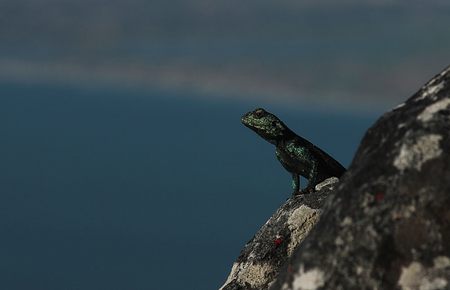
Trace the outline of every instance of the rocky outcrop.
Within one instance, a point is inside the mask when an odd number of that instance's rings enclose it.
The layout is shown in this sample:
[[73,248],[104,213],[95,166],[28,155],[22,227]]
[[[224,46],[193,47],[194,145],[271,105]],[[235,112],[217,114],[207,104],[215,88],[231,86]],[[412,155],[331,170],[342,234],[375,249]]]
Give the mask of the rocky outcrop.
[[237,260],[234,264],[227,280],[220,290],[257,289],[267,289],[275,280],[278,275],[280,269],[287,261],[287,260],[317,222],[321,212],[321,208],[338,178],[330,178],[315,187],[319,190],[313,195],[304,195],[294,196],[288,199],[245,246]]
[[447,68],[424,86],[407,101],[381,117],[366,133],[349,169],[340,182],[310,195],[291,198],[280,208],[245,247],[233,267],[232,272],[222,289],[302,289],[395,289],[414,290],[450,289],[450,68]]

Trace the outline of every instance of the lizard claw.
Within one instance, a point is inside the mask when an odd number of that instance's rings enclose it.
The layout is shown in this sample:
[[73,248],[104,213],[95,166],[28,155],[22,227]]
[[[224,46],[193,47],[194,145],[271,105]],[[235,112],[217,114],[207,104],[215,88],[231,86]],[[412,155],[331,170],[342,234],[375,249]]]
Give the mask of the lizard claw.
[[302,190],[295,191],[291,194],[294,196],[302,195],[305,194],[309,194],[314,192],[314,188],[312,187],[308,187],[310,188],[306,188]]
[[315,192],[315,191],[314,187],[308,187],[303,190],[305,194],[309,194]]

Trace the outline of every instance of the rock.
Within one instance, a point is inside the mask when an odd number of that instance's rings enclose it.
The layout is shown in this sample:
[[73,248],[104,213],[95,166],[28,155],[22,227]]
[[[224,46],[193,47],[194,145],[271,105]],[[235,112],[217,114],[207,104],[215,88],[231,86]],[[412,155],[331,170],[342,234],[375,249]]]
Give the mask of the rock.
[[333,186],[339,179],[332,177],[315,186],[323,189],[313,194],[297,195],[288,199],[245,246],[237,260],[234,264],[227,280],[220,290],[255,289],[267,289],[274,281],[282,265],[284,265],[295,249],[302,241],[317,222],[321,212],[320,208],[323,206],[324,202]]
[[337,187],[327,198],[320,221],[311,233],[295,251],[288,263],[280,271],[280,276],[271,289],[429,289],[450,289],[450,94],[450,69],[448,68],[429,82],[403,104],[382,116],[367,132],[348,171]]
[[[348,170],[334,189],[326,186],[319,192],[289,199],[261,229],[242,251],[227,282],[222,289],[269,289],[273,290],[302,289],[392,289],[415,290],[450,289],[450,83],[450,66],[430,81],[408,100],[382,116],[367,132]],[[255,275],[244,274],[249,267],[256,267]],[[281,243],[277,246],[277,235],[281,236]]]
[[327,189],[332,190],[334,188],[334,184],[338,182],[339,180],[339,178],[335,177],[331,177],[327,179],[320,183],[315,186],[315,191],[319,191],[324,188],[329,188]]

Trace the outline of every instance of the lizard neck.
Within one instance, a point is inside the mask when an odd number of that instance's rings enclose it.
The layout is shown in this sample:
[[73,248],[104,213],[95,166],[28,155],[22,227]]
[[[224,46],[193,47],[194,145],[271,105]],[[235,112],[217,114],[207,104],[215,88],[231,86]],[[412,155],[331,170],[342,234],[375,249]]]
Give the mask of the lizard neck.
[[297,136],[295,133],[286,126],[284,130],[283,129],[283,134],[278,138],[275,140],[267,140],[271,143],[277,146],[282,146],[285,142],[296,138]]

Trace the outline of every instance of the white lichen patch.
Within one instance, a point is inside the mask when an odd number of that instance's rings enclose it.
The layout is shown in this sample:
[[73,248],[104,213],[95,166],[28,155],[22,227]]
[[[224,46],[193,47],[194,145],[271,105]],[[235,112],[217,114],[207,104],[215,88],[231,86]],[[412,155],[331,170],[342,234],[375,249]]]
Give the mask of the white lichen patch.
[[344,218],[340,225],[341,227],[345,227],[351,225],[352,225],[353,221],[351,217],[348,216]]
[[423,266],[419,263],[417,262],[413,262],[407,267],[402,269],[401,275],[398,284],[401,288],[403,290],[408,290],[419,289],[421,282],[421,281],[425,275],[425,270]]
[[250,285],[255,288],[258,288],[268,283],[268,274],[274,271],[273,267],[267,263],[260,263],[256,264],[250,263],[243,263],[245,264],[240,273],[238,280],[241,284],[245,285],[245,283],[251,284]]
[[399,104],[395,107],[392,109],[394,110],[398,109],[406,105],[404,104],[406,103],[401,103]]
[[442,151],[439,145],[440,140],[442,139],[442,135],[432,134],[422,136],[417,140],[415,144],[402,144],[399,155],[395,159],[393,165],[398,169],[403,171],[408,168],[414,168],[420,171],[422,166],[424,163],[441,155]]
[[274,272],[275,270],[271,264],[265,263],[256,263],[246,262],[244,263],[234,263],[230,274],[227,280],[223,286],[219,290],[223,289],[227,284],[234,280],[236,280],[239,284],[244,285],[248,283],[251,287],[256,288],[260,288],[273,281],[269,281],[270,274]]
[[428,84],[423,90],[421,96],[415,99],[415,101],[418,101],[428,97],[436,94],[443,88],[444,88],[444,82],[441,82],[435,85],[433,83],[436,81],[434,80]]
[[287,222],[288,227],[291,232],[291,237],[290,241],[288,245],[287,252],[288,256],[291,256],[294,250],[305,238],[317,222],[319,218],[320,214],[320,209],[313,209],[305,205],[301,205],[298,209],[294,210]]
[[412,205],[406,205],[402,206],[397,210],[391,212],[391,218],[392,220],[407,219],[411,217],[412,217],[416,210],[416,209],[415,205],[411,204]]
[[363,197],[361,201],[361,206],[364,210],[365,215],[366,214],[370,211],[370,207],[369,206],[373,201],[374,199],[373,194],[367,193],[369,192],[364,192]]
[[282,286],[281,290],[289,290],[290,288],[289,284],[286,282],[282,285]]
[[450,266],[450,259],[444,256],[440,256],[434,259],[434,266],[430,268],[425,268],[421,263],[417,262],[413,262],[406,267],[403,267],[398,283],[398,284],[402,290],[430,290],[447,289],[448,281],[444,278],[439,276],[439,270]]
[[444,76],[446,74],[450,72],[450,66],[448,67],[440,73],[440,76]]
[[445,287],[448,285],[446,284],[448,284],[446,279],[442,278],[433,278],[435,279],[427,280],[429,279],[424,279],[424,280],[420,286],[419,290],[432,290],[445,289],[449,289]]
[[447,109],[450,104],[450,98],[445,98],[441,100],[432,104],[424,109],[422,113],[419,114],[417,118],[418,120],[423,122],[427,122],[433,119],[434,114],[440,111]]
[[434,264],[434,268],[439,269],[444,269],[450,267],[450,258],[449,258],[445,256],[438,256],[433,260]]
[[366,235],[367,233],[370,237],[374,238],[377,238],[378,236],[378,234],[374,227],[371,225],[370,225],[365,229]]
[[[247,260],[252,260],[256,258],[256,255],[255,250],[252,250],[249,255],[248,254]],[[259,243],[256,243],[255,246],[255,248],[258,248],[259,244],[258,246]]]
[[356,273],[357,275],[361,275],[363,272],[364,268],[360,266],[357,266],[356,269]]
[[317,268],[314,268],[310,270],[305,272],[304,270],[304,266],[302,264],[300,267],[299,273],[295,275],[293,282],[293,289],[302,290],[315,290],[321,287],[325,284],[325,279],[324,272]]
[[232,281],[237,278],[238,275],[239,263],[233,263],[232,269],[227,279],[224,284],[219,290],[221,290],[228,284]]
[[341,237],[337,237],[335,240],[335,244],[336,246],[340,246],[344,245],[344,241]]
[[315,186],[315,190],[318,191],[325,187],[328,187],[338,182],[339,182],[339,178],[335,177],[330,177]]

